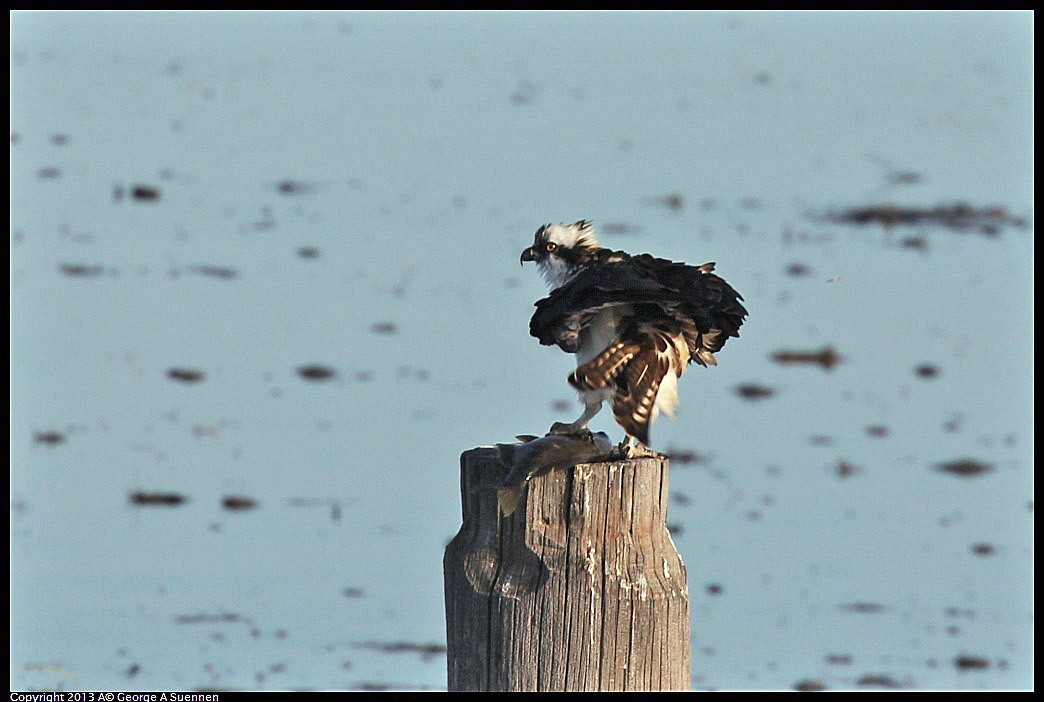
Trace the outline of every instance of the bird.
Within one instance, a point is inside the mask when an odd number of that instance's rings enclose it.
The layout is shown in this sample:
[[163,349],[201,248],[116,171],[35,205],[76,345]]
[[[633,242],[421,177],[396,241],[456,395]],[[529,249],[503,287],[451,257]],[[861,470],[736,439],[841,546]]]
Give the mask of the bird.
[[692,361],[704,367],[718,365],[715,356],[730,338],[737,337],[747,315],[742,296],[714,272],[715,262],[694,266],[644,254],[634,255],[601,247],[593,224],[587,219],[570,224],[545,224],[535,232],[533,244],[521,251],[520,264],[535,261],[551,292],[536,302],[529,331],[542,345],[554,346],[576,355],[577,368],[567,378],[584,404],[583,414],[571,423],[556,422],[549,433],[562,434],[582,433],[608,400],[615,419],[627,435],[618,448],[625,457],[649,455],[650,427],[660,413],[673,417],[679,404],[678,380]]

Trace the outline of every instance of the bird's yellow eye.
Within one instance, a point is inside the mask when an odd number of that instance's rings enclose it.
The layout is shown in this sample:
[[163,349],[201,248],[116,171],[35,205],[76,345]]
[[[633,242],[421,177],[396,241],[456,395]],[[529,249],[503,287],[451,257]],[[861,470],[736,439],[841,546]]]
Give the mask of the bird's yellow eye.
[[558,245],[554,242],[550,242],[550,241],[545,244],[545,248],[548,253],[552,252],[556,250]]

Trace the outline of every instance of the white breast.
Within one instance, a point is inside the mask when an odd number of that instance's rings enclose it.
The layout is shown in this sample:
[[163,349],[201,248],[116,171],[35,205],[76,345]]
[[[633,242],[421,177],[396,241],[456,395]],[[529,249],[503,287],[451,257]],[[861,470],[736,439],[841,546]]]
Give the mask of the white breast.
[[617,305],[605,308],[598,313],[591,323],[582,329],[580,335],[580,341],[576,353],[577,365],[579,366],[591,360],[617,340],[619,335],[618,323],[625,316],[631,314],[632,310],[630,305]]

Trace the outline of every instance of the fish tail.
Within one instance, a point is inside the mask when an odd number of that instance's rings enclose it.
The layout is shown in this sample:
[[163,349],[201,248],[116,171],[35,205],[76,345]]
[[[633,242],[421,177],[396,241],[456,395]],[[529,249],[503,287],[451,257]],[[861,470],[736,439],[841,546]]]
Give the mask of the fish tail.
[[506,516],[510,516],[517,508],[522,495],[522,487],[512,487],[510,488],[501,488],[497,490],[497,498],[498,504],[502,512]]
[[514,466],[515,445],[499,443],[496,445],[498,460],[505,466],[510,469]]

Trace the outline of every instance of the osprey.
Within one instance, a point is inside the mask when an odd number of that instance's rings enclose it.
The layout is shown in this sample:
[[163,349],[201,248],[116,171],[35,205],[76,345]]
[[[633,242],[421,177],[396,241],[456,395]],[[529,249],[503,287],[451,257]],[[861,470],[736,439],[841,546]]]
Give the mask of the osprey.
[[621,448],[628,456],[636,453],[634,441],[648,446],[650,426],[660,412],[672,417],[678,404],[677,381],[691,361],[703,366],[716,365],[715,355],[730,337],[736,337],[747,313],[741,303],[742,297],[725,281],[713,273],[715,263],[692,266],[643,254],[635,256],[601,247],[590,222],[585,219],[570,225],[544,225],[537,230],[533,245],[522,252],[520,262],[536,261],[552,292],[535,304],[529,332],[544,345],[556,345],[577,357],[577,369],[567,378],[578,391],[586,408],[578,419],[570,424],[556,422],[551,433],[582,433],[607,399],[611,404],[615,419],[629,437]]

